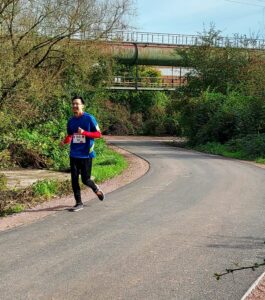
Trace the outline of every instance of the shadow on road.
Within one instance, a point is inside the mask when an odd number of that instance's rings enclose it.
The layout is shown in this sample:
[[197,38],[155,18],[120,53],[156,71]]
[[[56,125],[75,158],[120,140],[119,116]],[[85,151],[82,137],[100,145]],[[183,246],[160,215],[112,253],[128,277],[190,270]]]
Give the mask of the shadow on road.
[[67,210],[73,206],[59,205],[57,206],[47,208],[39,209],[32,209],[24,210],[24,212],[34,213],[44,211],[60,211]]
[[219,241],[216,243],[212,243],[207,245],[208,248],[236,249],[245,249],[243,250],[252,249],[258,249],[256,250],[264,249],[264,238],[249,236],[235,237],[237,236],[223,236],[219,235],[215,238]]

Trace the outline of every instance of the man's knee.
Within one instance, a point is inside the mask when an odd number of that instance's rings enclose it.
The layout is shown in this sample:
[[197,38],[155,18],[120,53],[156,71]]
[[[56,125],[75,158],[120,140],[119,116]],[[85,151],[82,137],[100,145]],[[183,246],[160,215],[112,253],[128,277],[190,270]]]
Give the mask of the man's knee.
[[82,183],[85,185],[90,186],[91,184],[91,179],[89,178],[84,178],[86,179],[82,178]]

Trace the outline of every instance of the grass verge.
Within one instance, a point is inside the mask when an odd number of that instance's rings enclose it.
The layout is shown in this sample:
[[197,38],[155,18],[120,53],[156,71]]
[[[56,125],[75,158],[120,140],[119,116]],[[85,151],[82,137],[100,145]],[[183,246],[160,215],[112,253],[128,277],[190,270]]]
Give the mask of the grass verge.
[[232,139],[227,142],[223,144],[216,142],[209,142],[205,144],[197,145],[192,145],[189,141],[169,143],[174,146],[179,147],[191,149],[206,153],[237,159],[252,161],[263,164],[265,164],[265,134],[249,134],[242,137]]
[[[71,182],[68,180],[64,181],[54,180],[46,180],[48,179],[39,181],[24,189],[14,190],[2,190],[0,194],[0,216],[4,216],[19,212],[55,197],[66,195],[72,193]],[[128,164],[123,156],[108,148],[103,140],[100,140],[96,145],[97,156],[94,160],[93,163],[92,175],[96,183],[100,183],[108,179],[110,179],[118,175],[127,168]],[[5,179],[3,176],[3,183]],[[84,186],[80,184],[82,188]]]

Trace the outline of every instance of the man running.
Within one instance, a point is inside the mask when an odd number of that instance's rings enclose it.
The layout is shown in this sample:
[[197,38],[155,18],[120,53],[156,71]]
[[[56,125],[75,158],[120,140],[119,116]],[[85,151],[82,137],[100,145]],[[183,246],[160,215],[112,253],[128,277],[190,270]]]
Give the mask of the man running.
[[79,175],[81,174],[82,183],[91,188],[97,196],[100,201],[104,200],[104,194],[91,178],[92,164],[92,160],[95,156],[94,147],[94,138],[101,138],[101,133],[95,117],[83,111],[84,107],[84,101],[82,97],[77,96],[72,99],[72,109],[74,116],[69,119],[67,126],[67,137],[60,143],[62,145],[71,143],[70,148],[70,156],[71,178],[74,195],[76,201],[76,205],[71,210],[76,212],[84,208],[81,198],[81,194],[79,182]]

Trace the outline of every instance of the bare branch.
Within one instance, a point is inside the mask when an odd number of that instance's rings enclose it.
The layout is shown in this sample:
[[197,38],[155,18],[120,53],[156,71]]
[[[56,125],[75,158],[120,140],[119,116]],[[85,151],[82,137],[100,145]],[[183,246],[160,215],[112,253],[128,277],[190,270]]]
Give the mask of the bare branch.
[[13,0],[2,0],[0,3],[0,19],[1,17],[1,16],[8,7],[10,5],[13,3]]
[[34,30],[47,16],[48,15],[40,15],[34,24],[26,31],[20,36],[15,46],[15,48],[17,48],[22,40]]
[[250,269],[254,271],[258,268],[265,265],[265,258],[263,262],[264,263],[256,263],[250,266],[245,267],[241,267],[237,268],[226,269],[226,272],[222,273],[215,273],[214,275],[217,280],[219,280],[221,277],[226,275],[229,274],[233,273],[237,271],[245,270]]
[[[0,0],[0,27],[2,24],[1,49],[2,60],[0,63],[0,83],[2,88],[7,88],[1,96],[1,101],[6,98],[8,93],[19,86],[23,87],[24,82],[30,81],[31,77],[35,79],[42,76],[47,70],[47,74],[58,74],[51,76],[56,76],[71,63],[72,64],[80,67],[85,60],[83,55],[73,51],[76,41],[81,50],[81,45],[88,47],[87,41],[82,44],[81,38],[86,35],[89,37],[93,36],[100,37],[113,29],[122,28],[126,23],[126,17],[130,11],[133,0]],[[86,67],[88,71],[90,67],[88,63]]]

